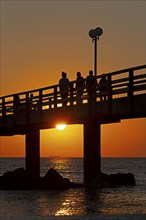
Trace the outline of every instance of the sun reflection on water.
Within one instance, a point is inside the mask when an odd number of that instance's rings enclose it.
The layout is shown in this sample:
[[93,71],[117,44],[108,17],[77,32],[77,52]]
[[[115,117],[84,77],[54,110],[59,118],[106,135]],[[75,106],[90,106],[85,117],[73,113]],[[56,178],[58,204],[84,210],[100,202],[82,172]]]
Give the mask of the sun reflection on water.
[[58,210],[55,214],[55,216],[66,215],[72,215],[72,210],[70,205],[72,205],[70,203],[72,202],[68,199],[65,199],[67,200],[63,202],[62,205],[61,209]]
[[86,204],[84,202],[84,189],[70,189],[66,194],[65,192],[65,197],[63,197],[61,205],[59,206],[57,212],[56,210],[55,216],[71,216],[76,215],[80,216],[84,215],[85,211],[86,207],[85,209]]

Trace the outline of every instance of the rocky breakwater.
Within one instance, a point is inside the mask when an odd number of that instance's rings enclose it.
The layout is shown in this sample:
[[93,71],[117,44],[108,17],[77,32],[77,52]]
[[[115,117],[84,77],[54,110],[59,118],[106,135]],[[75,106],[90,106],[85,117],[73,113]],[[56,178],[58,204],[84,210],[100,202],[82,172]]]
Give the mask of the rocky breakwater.
[[18,168],[16,170],[4,173],[3,176],[0,176],[0,189],[11,190],[11,189],[15,190],[28,189],[67,189],[72,188],[79,187],[83,186],[81,184],[77,184],[72,182],[67,178],[63,178],[56,170],[52,168],[48,170],[48,171],[44,177],[32,178],[27,172],[24,168]]
[[106,174],[101,172],[99,175],[87,184],[80,184],[74,183],[67,178],[63,178],[56,170],[52,168],[48,170],[48,171],[44,177],[32,178],[27,171],[23,168],[18,168],[16,170],[4,173],[0,178],[0,189],[9,190],[17,190],[26,189],[24,190],[31,189],[59,189],[63,190],[71,188],[86,187],[95,187],[98,189],[105,187],[125,186],[129,185],[133,186],[136,185],[136,182],[133,174],[129,173],[125,174],[119,174],[121,173],[108,175]]

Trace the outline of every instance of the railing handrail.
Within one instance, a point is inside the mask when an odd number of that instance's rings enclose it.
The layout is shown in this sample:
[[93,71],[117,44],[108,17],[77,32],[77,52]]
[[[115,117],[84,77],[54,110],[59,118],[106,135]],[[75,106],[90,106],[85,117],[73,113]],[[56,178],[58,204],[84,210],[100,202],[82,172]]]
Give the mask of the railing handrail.
[[131,71],[140,70],[141,69],[145,69],[146,68],[146,64],[144,65],[138,66],[124,69],[112,72],[108,73],[108,75],[113,75],[111,76],[115,75],[128,72]]
[[[59,88],[59,84],[55,84],[57,85],[54,85],[43,87],[37,89],[29,90],[17,93],[13,93],[8,95],[2,96],[0,96],[0,99],[4,98],[13,97],[15,95],[25,95],[26,93],[30,93],[28,94],[38,92],[42,90],[42,91],[50,89]],[[141,69],[145,69],[146,67],[146,65],[140,65],[142,66],[138,66],[124,69],[108,73],[105,73],[105,76],[110,75],[112,76],[115,75],[128,72],[131,71],[133,71]],[[96,79],[100,79],[102,76],[102,74],[101,74],[97,76]],[[76,83],[76,80],[72,80],[74,81],[70,81],[70,84],[72,84]],[[86,81],[86,78],[83,79]]]
[[[35,113],[36,112],[41,115],[42,110],[48,110],[63,107],[63,101],[61,97],[60,89],[59,88],[59,84],[55,85],[41,88],[8,95],[0,97],[0,116],[3,120],[3,124],[5,124],[7,114],[8,115],[13,114],[13,119],[16,124],[18,110],[19,111],[26,113],[26,121],[29,123],[30,111],[35,109]],[[91,101],[95,103],[100,99],[100,101],[105,100],[107,100],[107,110],[109,114],[112,113],[112,103],[113,99],[121,97],[128,97],[129,103],[129,108],[132,112],[134,108],[134,96],[137,94],[144,94],[144,90],[146,90],[146,74],[143,70],[142,72],[139,71],[138,74],[135,74],[135,71],[140,70],[146,68],[146,65],[141,65],[143,66],[134,67],[121,70],[106,74],[103,74],[107,77],[107,81],[101,84],[98,82],[95,90],[96,94],[94,94],[95,99]],[[78,105],[79,101],[78,96],[76,92],[76,80],[68,82],[70,83],[70,90],[67,100],[68,106],[73,106]],[[81,103],[86,104],[84,103],[89,103],[88,107],[91,102],[90,95],[85,85],[83,93],[81,98],[80,96]],[[20,97],[19,104],[15,98],[16,94]],[[102,74],[96,77],[97,81],[102,78]],[[106,85],[106,91],[101,91],[101,89]],[[120,77],[115,76],[118,74],[121,74],[124,73],[124,75],[120,75]],[[33,96],[31,98],[30,95],[32,92]],[[88,80],[84,77],[84,81]]]

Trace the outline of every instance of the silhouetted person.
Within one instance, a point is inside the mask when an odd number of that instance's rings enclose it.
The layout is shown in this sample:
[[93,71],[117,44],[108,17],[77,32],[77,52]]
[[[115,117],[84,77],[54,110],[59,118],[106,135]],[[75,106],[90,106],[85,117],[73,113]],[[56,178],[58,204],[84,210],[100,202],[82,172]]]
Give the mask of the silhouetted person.
[[93,101],[95,94],[97,82],[93,74],[93,71],[91,70],[90,69],[89,74],[86,78],[86,86],[87,92],[89,96],[89,99],[92,99]]
[[69,79],[67,78],[67,74],[64,72],[62,72],[62,78],[59,80],[60,92],[62,98],[62,102],[63,106],[66,106],[67,105],[67,101],[69,90]]
[[75,87],[77,94],[77,104],[82,104],[82,100],[81,97],[83,94],[85,85],[84,80],[84,78],[82,77],[80,72],[77,72],[76,85],[76,89]]
[[[99,91],[102,92],[107,92],[107,85],[108,87],[107,82],[108,82],[106,77],[105,74],[102,74],[102,77],[99,82]],[[103,94],[105,95],[100,96],[100,100],[102,101],[107,99],[106,98],[107,94]]]

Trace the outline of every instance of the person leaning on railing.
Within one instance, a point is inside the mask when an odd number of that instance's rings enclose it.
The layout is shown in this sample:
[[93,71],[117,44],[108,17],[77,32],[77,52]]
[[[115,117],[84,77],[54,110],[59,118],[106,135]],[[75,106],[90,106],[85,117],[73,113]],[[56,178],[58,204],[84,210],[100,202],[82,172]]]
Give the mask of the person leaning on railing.
[[86,87],[89,98],[89,100],[94,100],[95,94],[97,83],[97,82],[94,75],[93,76],[93,71],[91,70],[90,69],[89,74],[86,78]]
[[76,88],[74,89],[76,89],[77,99],[77,104],[82,104],[82,96],[84,91],[85,85],[84,78],[82,77],[80,72],[77,72],[76,84]]
[[[102,101],[105,101],[107,96],[108,95],[104,93],[108,92],[107,91],[108,81],[105,74],[102,74],[102,78],[100,79],[98,87],[101,94],[100,97],[101,102]],[[105,94],[103,94],[101,93],[103,93]]]
[[63,106],[67,106],[67,101],[69,90],[69,79],[67,78],[67,74],[64,72],[62,72],[62,77],[59,81],[59,84],[60,92],[62,100],[62,104]]

